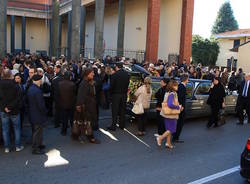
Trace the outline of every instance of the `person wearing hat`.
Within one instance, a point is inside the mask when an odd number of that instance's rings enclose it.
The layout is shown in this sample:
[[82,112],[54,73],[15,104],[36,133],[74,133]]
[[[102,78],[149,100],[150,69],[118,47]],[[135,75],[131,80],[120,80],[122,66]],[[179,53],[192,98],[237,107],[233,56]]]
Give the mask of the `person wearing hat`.
[[126,107],[127,97],[129,82],[129,76],[127,72],[122,69],[123,68],[123,64],[121,63],[117,63],[116,66],[116,72],[111,76],[110,89],[111,94],[112,98],[112,122],[111,126],[108,127],[108,130],[115,131],[116,129],[116,125],[118,122],[118,115],[119,117],[119,126],[121,129],[125,128],[125,115]]
[[209,128],[213,125],[215,126],[213,127],[218,127],[218,119],[220,110],[225,107],[225,99],[226,95],[224,87],[221,83],[219,77],[215,77],[212,81],[212,84],[209,91],[209,96],[207,102],[208,106],[209,104],[211,108],[211,115],[209,121],[207,125],[207,128]]
[[42,144],[43,140],[43,127],[44,125],[47,121],[47,111],[44,100],[42,91],[40,88],[42,81],[42,76],[37,74],[34,74],[32,78],[32,84],[29,88],[27,92],[28,105],[29,105],[28,113],[30,121],[33,127],[32,134],[32,154],[45,154],[44,150],[45,146]]

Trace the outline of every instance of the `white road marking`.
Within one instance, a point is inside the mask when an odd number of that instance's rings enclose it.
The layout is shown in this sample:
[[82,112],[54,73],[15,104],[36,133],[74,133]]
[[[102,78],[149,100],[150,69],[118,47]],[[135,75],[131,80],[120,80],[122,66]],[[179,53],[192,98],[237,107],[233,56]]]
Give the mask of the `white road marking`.
[[100,131],[104,134],[109,137],[113,140],[118,141],[118,139],[113,135],[109,132],[104,130],[105,129],[99,128]]
[[47,153],[45,154],[48,156],[48,160],[44,163],[44,167],[53,167],[58,166],[65,165],[69,164],[69,161],[65,159],[60,155],[60,151],[56,149],[52,149],[54,150],[51,150]]
[[231,174],[240,170],[240,166],[236,166],[236,167],[223,171],[207,177],[201,179],[188,183],[189,184],[203,184],[217,179],[225,176]]
[[148,144],[143,141],[136,136],[125,128],[124,127],[124,131],[128,133],[133,137],[138,140],[138,141],[142,143],[149,148],[151,148]]

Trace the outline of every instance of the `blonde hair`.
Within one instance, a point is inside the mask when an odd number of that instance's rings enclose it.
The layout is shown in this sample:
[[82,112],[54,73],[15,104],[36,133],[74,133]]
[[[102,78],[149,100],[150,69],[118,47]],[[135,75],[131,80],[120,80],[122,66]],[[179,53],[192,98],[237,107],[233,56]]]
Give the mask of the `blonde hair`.
[[146,77],[144,80],[144,84],[146,87],[147,92],[148,94],[151,93],[151,85],[152,81],[150,77]]

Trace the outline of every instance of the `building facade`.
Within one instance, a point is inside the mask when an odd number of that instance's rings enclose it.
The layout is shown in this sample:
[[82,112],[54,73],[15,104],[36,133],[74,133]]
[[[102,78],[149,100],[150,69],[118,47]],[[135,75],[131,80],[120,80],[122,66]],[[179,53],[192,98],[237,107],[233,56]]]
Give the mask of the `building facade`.
[[[66,55],[70,57],[72,52],[71,46],[74,41],[80,40],[81,53],[88,57],[98,57],[108,55],[123,55],[127,57],[155,62],[159,59],[167,59],[171,56],[176,56],[180,62],[184,60],[190,61],[191,55],[192,31],[194,0],[102,0],[98,1],[90,0],[79,0],[81,8],[73,10],[71,0],[28,0],[20,1],[18,0],[8,1],[7,8],[7,52],[11,53],[25,50],[30,53],[41,52],[56,56],[62,54]],[[53,13],[56,9],[54,3],[59,3],[58,19],[53,18]],[[53,43],[56,43],[56,55],[53,52]],[[52,37],[58,37],[58,43],[54,39]],[[78,22],[76,15],[81,17]],[[79,27],[80,35],[76,34]],[[71,11],[78,11],[73,13]],[[76,31],[72,34],[75,29]]]
[[241,53],[243,53],[242,50],[240,55],[241,46],[242,46],[246,45],[244,44],[250,41],[250,29],[239,29],[241,30],[232,31],[223,33],[216,35],[216,37],[218,41],[220,49],[220,52],[217,61],[217,65],[222,67],[235,68],[244,67],[245,65],[245,61],[242,61],[242,55],[246,55]]

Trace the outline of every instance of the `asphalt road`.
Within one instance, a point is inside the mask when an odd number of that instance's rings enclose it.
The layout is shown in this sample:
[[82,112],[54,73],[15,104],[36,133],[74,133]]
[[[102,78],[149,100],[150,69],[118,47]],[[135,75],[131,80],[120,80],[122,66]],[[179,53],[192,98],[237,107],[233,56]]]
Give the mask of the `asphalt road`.
[[[234,117],[227,117],[227,123],[224,127],[205,129],[206,118],[187,121],[183,130],[182,139],[186,140],[184,144],[177,144],[174,150],[170,150],[163,147],[158,149],[155,139],[156,127],[152,122],[147,127],[147,135],[140,141],[126,131],[118,130],[111,135],[107,135],[100,131],[96,133],[97,138],[102,141],[100,145],[92,145],[88,143],[83,144],[71,140],[70,135],[62,137],[59,129],[54,129],[51,125],[46,129],[44,135],[45,143],[47,147],[46,151],[49,152],[49,161],[47,155],[41,156],[35,156],[31,154],[31,145],[26,145],[25,150],[19,153],[12,152],[8,154],[4,154],[4,149],[0,147],[0,184],[28,184],[32,183],[39,184],[95,184],[99,183],[116,184],[187,184],[238,166],[240,161],[240,155],[249,136],[250,125],[240,126],[236,125],[237,119]],[[238,171],[207,182],[209,184],[244,184],[245,180],[241,178]],[[136,131],[136,124],[128,124],[127,128],[133,135]],[[106,127],[111,121],[105,118],[99,123],[102,128]],[[29,136],[28,126],[25,132]],[[50,150],[56,150],[54,156]],[[59,151],[62,158],[58,157]]]

